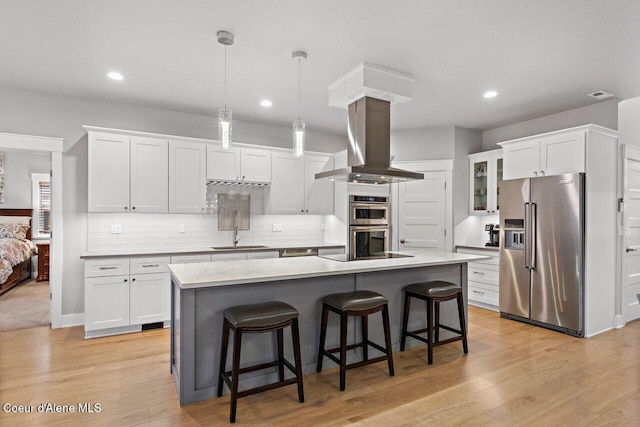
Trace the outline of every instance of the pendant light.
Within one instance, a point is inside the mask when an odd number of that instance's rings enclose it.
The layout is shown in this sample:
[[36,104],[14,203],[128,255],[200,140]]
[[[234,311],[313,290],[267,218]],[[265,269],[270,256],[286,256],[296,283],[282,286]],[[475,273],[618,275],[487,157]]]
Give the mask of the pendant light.
[[227,46],[233,45],[234,41],[234,34],[228,31],[217,31],[217,41],[224,46],[225,51],[224,56],[224,109],[220,109],[218,113],[219,123],[218,122],[219,138],[223,150],[228,150],[230,146],[232,138],[232,111],[227,108]]
[[292,59],[298,59],[298,119],[293,121],[293,152],[294,156],[299,157],[304,155],[305,147],[305,122],[300,119],[300,94],[301,90],[300,81],[300,74],[301,60],[307,58],[307,53],[304,51],[294,51],[292,54]]

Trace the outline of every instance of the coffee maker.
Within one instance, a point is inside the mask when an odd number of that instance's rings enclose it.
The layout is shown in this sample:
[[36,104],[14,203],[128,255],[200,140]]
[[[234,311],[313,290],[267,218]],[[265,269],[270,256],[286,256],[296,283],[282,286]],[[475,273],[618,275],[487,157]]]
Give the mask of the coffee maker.
[[499,247],[499,230],[500,228],[499,224],[487,224],[485,225],[485,229],[489,234],[489,242],[486,243],[485,246],[492,247]]

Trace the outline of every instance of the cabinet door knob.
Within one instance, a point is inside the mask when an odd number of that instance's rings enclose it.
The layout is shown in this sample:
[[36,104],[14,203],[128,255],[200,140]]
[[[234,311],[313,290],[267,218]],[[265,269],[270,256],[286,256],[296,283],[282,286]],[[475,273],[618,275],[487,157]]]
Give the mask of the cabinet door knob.
[[310,210],[305,210],[306,213],[310,212],[308,211]]
[[538,176],[538,172],[536,171],[534,171],[534,176]]
[[134,278],[130,279],[133,281],[136,281],[136,279]]
[[124,282],[127,282],[128,280],[129,279],[124,279]]
[[544,176],[545,174],[544,170],[541,170],[540,173],[541,176]]
[[125,206],[124,209],[127,210],[129,208]]
[[304,213],[304,210],[301,210],[301,213]]
[[137,208],[133,207],[132,206],[132,210],[135,210]]
[[401,244],[408,243],[405,239],[401,239],[400,242]]

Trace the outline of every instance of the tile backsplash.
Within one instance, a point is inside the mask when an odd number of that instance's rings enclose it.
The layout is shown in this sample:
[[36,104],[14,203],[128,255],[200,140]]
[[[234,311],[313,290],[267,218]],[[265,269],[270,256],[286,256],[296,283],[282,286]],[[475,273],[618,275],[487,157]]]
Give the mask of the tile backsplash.
[[[172,247],[182,249],[202,247],[232,245],[233,231],[218,231],[217,223],[218,219],[217,211],[206,215],[194,214],[153,214],[89,213],[88,218],[88,251],[107,251],[125,249],[148,249]],[[251,215],[251,230],[238,230],[240,245],[255,244],[265,245],[286,244],[320,244],[324,242],[323,222],[325,217],[321,215],[261,215]],[[111,233],[111,225],[121,225],[121,233],[116,234]],[[282,225],[282,231],[273,232],[274,224]],[[184,225],[184,233],[179,232]]]

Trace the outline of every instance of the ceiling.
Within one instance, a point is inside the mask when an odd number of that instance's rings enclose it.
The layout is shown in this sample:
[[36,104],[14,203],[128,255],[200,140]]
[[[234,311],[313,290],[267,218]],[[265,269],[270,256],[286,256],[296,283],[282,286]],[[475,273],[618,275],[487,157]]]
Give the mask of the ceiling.
[[[289,126],[297,116],[297,63],[291,59],[292,50],[305,49],[309,59],[302,64],[302,117],[308,129],[346,134],[346,112],[328,106],[327,85],[360,63],[367,62],[415,76],[414,100],[392,108],[392,129],[408,129],[452,125],[483,130],[595,103],[585,94],[603,89],[622,99],[640,96],[640,3],[636,0],[480,0],[385,0],[238,0],[234,1],[176,0],[2,0],[0,19],[0,86],[19,88],[156,107],[215,116],[224,103],[223,76],[224,48],[216,42],[216,31],[224,29],[236,33],[236,43],[228,49],[228,104],[236,119]],[[106,78],[106,72],[118,69],[126,78],[119,83]],[[500,93],[495,99],[483,99],[482,94],[492,88]],[[267,110],[258,104],[263,97],[272,100],[273,106]]]

